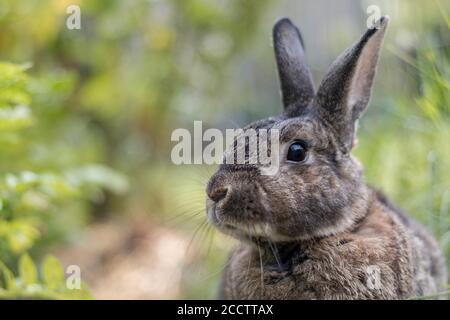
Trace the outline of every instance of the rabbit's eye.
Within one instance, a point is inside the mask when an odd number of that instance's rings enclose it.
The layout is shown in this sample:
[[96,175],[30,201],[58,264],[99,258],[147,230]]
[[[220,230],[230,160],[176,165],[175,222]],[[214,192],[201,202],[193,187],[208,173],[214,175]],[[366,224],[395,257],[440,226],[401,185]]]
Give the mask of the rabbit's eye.
[[296,143],[291,144],[289,148],[287,156],[287,160],[298,162],[305,160],[306,156],[306,150],[305,145],[299,142],[294,142]]

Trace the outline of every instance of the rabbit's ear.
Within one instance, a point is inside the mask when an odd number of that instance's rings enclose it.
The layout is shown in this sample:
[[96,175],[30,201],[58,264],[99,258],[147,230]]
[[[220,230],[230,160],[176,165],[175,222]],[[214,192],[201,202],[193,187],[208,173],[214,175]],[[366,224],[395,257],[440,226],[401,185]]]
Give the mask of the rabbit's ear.
[[293,116],[300,114],[303,109],[308,106],[314,97],[314,89],[311,74],[306,64],[302,38],[298,29],[288,18],[283,18],[276,23],[273,29],[273,40],[274,48],[281,88],[282,97],[285,110],[288,115]]
[[360,40],[341,54],[331,66],[321,83],[314,101],[314,105],[317,109],[321,118],[331,125],[335,131],[338,140],[344,152],[349,152],[352,147],[355,132],[356,122],[366,108],[370,98],[373,81],[376,71],[376,67],[382,42],[388,23],[389,18],[387,16],[381,18],[376,24],[376,28],[370,29],[364,34]]

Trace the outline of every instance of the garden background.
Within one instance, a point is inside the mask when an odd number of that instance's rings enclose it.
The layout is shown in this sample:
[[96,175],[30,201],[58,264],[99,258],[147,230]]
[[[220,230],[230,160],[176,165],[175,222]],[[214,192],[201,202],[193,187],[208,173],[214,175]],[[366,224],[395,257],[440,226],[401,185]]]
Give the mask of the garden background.
[[[364,165],[368,183],[380,189],[434,233],[450,260],[450,2],[442,0],[418,1],[244,0],[132,0],[128,1],[0,0],[0,297],[153,299],[158,298],[214,298],[225,257],[234,240],[216,233],[205,223],[204,188],[214,166],[175,166],[170,162],[171,132],[177,128],[193,129],[193,120],[203,120],[204,127],[235,128],[256,119],[280,113],[281,105],[271,43],[271,29],[276,19],[288,15],[301,29],[314,79],[318,82],[334,58],[364,32],[368,16],[367,7],[376,4],[391,20],[381,59],[370,108],[360,124],[358,148],[354,152]],[[68,266],[80,267],[83,285],[80,290],[69,290],[65,279]],[[81,8],[81,30],[66,28],[67,8],[74,4]]]

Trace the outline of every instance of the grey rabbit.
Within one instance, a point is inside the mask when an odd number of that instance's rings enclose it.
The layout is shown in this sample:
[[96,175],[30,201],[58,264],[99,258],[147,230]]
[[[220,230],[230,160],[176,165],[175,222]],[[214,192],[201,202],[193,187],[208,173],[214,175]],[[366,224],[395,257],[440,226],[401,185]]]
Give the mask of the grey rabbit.
[[358,41],[342,53],[331,66],[316,91],[305,58],[302,38],[296,26],[287,18],[280,19],[273,28],[273,40],[284,109],[281,115],[254,122],[243,128],[256,130],[277,128],[280,132],[279,171],[273,175],[262,175],[258,164],[222,164],[208,182],[206,206],[208,221],[220,231],[233,236],[239,240],[229,257],[222,276],[220,298],[229,299],[398,299],[435,294],[445,289],[447,278],[444,258],[435,240],[424,228],[395,206],[382,194],[364,183],[361,164],[351,155],[355,140],[356,123],[368,105],[380,49],[387,28],[389,17],[381,17],[376,28],[368,29]]

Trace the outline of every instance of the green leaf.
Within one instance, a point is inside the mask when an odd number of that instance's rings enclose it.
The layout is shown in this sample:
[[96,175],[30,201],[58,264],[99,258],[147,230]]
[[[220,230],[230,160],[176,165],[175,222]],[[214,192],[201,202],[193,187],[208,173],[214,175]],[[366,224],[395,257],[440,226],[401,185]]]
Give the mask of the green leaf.
[[49,289],[53,290],[58,288],[64,281],[64,272],[60,263],[56,257],[49,255],[47,255],[42,263],[41,269],[44,282]]
[[28,220],[22,219],[17,219],[10,222],[3,221],[3,223],[0,223],[0,228],[2,225],[4,230],[5,228],[6,237],[9,248],[12,252],[17,254],[21,253],[31,247],[36,239],[39,237],[39,232],[37,228],[33,226],[33,222]]
[[37,283],[37,272],[36,267],[32,260],[28,254],[23,254],[19,260],[19,275],[21,279],[24,283],[28,285]]
[[3,273],[3,281],[6,289],[14,289],[16,286],[14,276],[13,274],[4,263],[0,261],[0,271],[2,275]]

